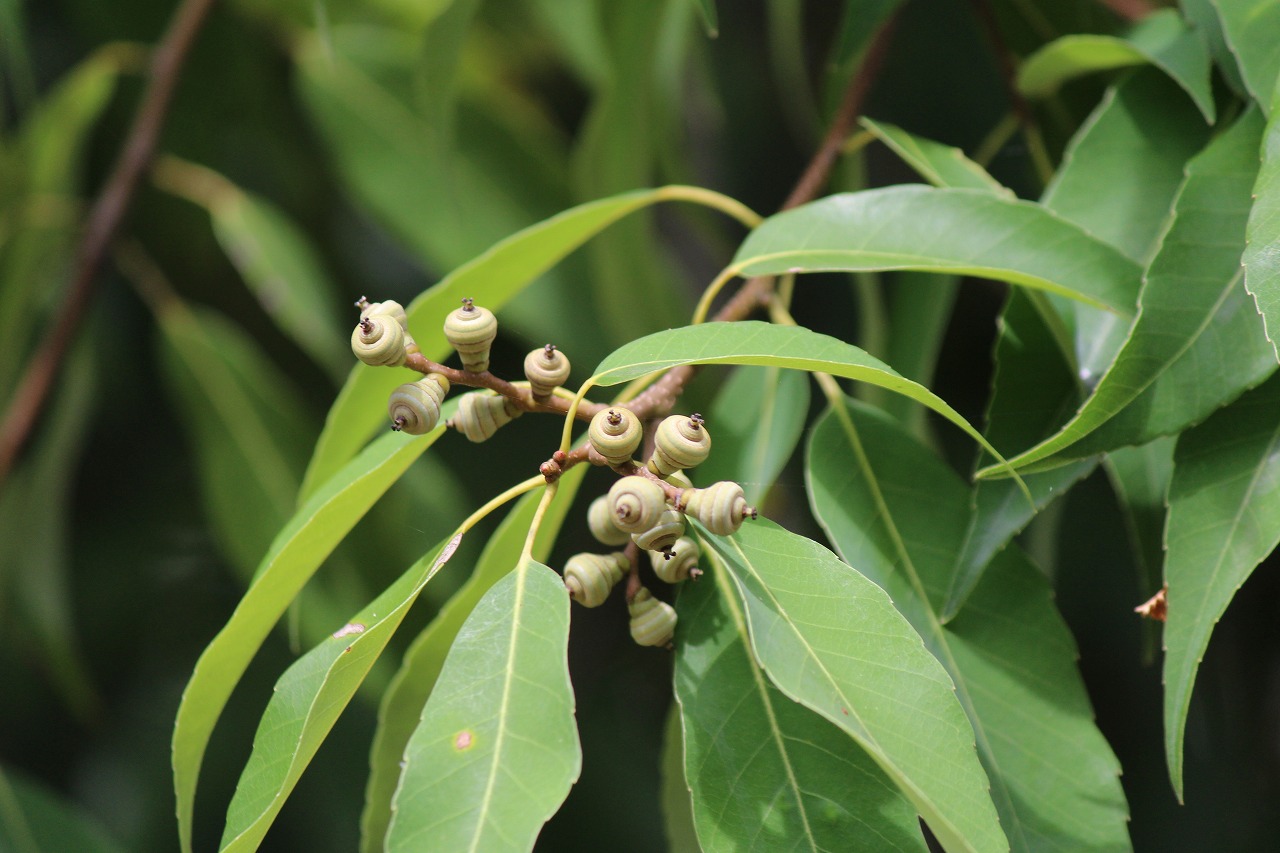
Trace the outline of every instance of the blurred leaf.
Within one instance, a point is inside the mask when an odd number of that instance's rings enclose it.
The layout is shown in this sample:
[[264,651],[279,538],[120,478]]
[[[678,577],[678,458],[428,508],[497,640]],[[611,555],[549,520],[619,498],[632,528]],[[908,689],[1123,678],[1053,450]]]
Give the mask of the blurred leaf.
[[0,639],[19,648],[31,643],[40,657],[39,663],[63,700],[81,723],[89,722],[100,704],[77,633],[70,572],[70,552],[73,541],[73,489],[80,469],[90,418],[95,408],[94,338],[86,336],[76,348],[63,370],[39,429],[20,464],[10,474],[0,495]]
[[[943,276],[915,271],[900,271],[894,276],[888,289],[888,316],[889,338],[885,360],[903,376],[926,387],[932,386],[937,361],[951,318],[960,282],[959,276]],[[927,429],[924,409],[903,396],[894,395],[878,401],[881,408],[906,424],[911,432],[924,440]]]
[[18,776],[12,769],[0,767],[0,849],[12,853],[55,853],[59,851],[74,851],[78,853],[124,853],[125,848],[109,836],[96,820],[67,800],[33,781]]
[[248,581],[279,529],[291,514],[306,450],[314,433],[308,418],[299,415],[307,410],[291,384],[242,329],[209,310],[189,307],[175,299],[165,302],[155,313],[163,336],[159,355],[169,390],[194,446],[207,513],[220,548],[243,581]]
[[703,482],[731,480],[742,484],[748,501],[753,504],[761,502],[793,453],[804,431],[809,408],[809,379],[804,373],[775,367],[743,367],[734,371],[717,395],[711,409],[708,424],[715,436],[715,452],[697,468],[696,477]]
[[22,0],[0,0],[0,72],[0,79],[5,79],[20,107],[25,107],[35,99],[35,82],[30,53],[27,46],[26,29],[22,7]]
[[[1275,108],[1263,134],[1261,149],[1261,165],[1252,193],[1254,199],[1246,230],[1246,244],[1242,260],[1246,286],[1263,318],[1269,340],[1280,358],[1280,350],[1276,344],[1280,323],[1280,247],[1280,108]],[[1280,102],[1280,78],[1278,78],[1274,98]]]
[[1100,35],[1068,35],[1054,41],[1026,59],[1018,69],[1017,86],[1029,98],[1044,98],[1052,95],[1065,83],[1082,75],[1140,64],[1151,63],[1169,75],[1192,99],[1207,123],[1213,124],[1216,116],[1210,78],[1211,64],[1207,47],[1174,9],[1163,9],[1147,15],[1123,38]]
[[1174,447],[1178,440],[1176,436],[1167,436],[1137,447],[1123,448],[1107,453],[1104,464],[1120,505],[1133,546],[1141,590],[1146,594],[1153,594],[1161,587],[1161,567],[1164,561],[1164,533],[1168,492],[1174,466]]
[[608,48],[605,42],[601,17],[601,5],[593,0],[530,0],[529,7],[553,37],[562,60],[571,66],[579,78],[592,88],[600,86],[608,74]]
[[966,432],[998,459],[998,454],[974,428],[945,402],[924,387],[903,378],[886,365],[854,346],[802,327],[774,325],[757,320],[731,323],[710,323],[673,329],[640,338],[618,349],[598,365],[589,384],[611,386],[683,364],[729,364],[770,366],[824,373],[874,384],[922,403]]
[[1052,603],[1052,592],[1042,576],[1017,548],[1006,549],[991,563],[963,612],[944,627],[937,615],[969,517],[969,489],[947,466],[882,413],[850,400],[846,409],[829,412],[812,432],[807,469],[813,511],[839,552],[881,586],[949,674],[976,736],[977,748],[991,781],[991,794],[1013,850],[1129,850],[1127,805],[1119,781],[1120,766],[1098,728],[1075,663],[1077,652],[1072,637]]
[[[770,682],[747,650],[747,621],[729,579],[718,567],[698,583],[685,584],[680,593],[675,682],[686,746],[684,764],[693,793],[693,815],[703,850],[926,850],[914,808],[861,747],[844,732],[801,704],[795,703]],[[860,647],[850,642],[843,646],[851,651]]]
[[387,851],[420,851],[424,844],[443,850],[531,850],[542,825],[560,806],[581,769],[581,755],[574,717],[574,699],[568,671],[569,598],[557,573],[528,558],[486,592],[459,632],[405,753],[403,778],[396,792],[386,846]]
[[960,851],[1007,850],[1007,844],[987,791],[989,783],[975,754],[971,730],[945,672],[880,588],[821,546],[762,519],[746,524],[733,538],[710,536],[692,521],[704,543],[718,555],[744,601],[753,651],[768,677],[783,693],[836,724],[861,745],[914,805],[945,848]]
[[743,277],[797,272],[914,269],[975,275],[1044,290],[1131,316],[1141,270],[1117,251],[1034,203],[1003,199],[984,191],[897,186],[874,190],[836,195],[772,216],[748,235],[734,258],[732,269]]
[[1275,38],[1280,29],[1280,0],[1213,0],[1226,42],[1237,61],[1246,89],[1268,116],[1273,105],[1272,96],[1280,71],[1280,39]]
[[661,785],[660,793],[665,834],[669,853],[703,853],[703,847],[698,843],[692,810],[691,792],[685,780],[685,757],[683,741],[683,731],[678,706],[673,705],[664,728],[662,757],[660,765]]
[[[986,437],[996,446],[1011,450],[1031,444],[1050,434],[1074,412],[1079,396],[1078,386],[1042,316],[1023,292],[1012,292],[1001,315],[994,356],[995,372],[988,408]],[[989,563],[1041,510],[1093,470],[1096,461],[1088,459],[1025,478],[1035,503],[1030,505],[1009,480],[981,480],[973,485],[968,525],[946,585],[946,598],[939,609],[939,619],[945,624],[955,617],[981,580]]]
[[1014,194],[993,178],[980,166],[968,158],[961,149],[914,135],[894,125],[863,117],[859,123],[888,147],[930,184],[936,187],[983,190],[1011,200]]
[[173,734],[172,755],[180,843],[184,853],[189,853],[195,789],[208,740],[230,694],[273,625],[331,551],[411,463],[443,433],[443,425],[427,435],[412,437],[393,432],[385,434],[344,466],[309,498],[280,532],[262,561],[251,585],[228,622],[203,652],[182,697]]
[[1275,377],[1181,436],[1175,452],[1173,477],[1169,488],[1165,580],[1168,585],[1168,617],[1165,625],[1164,710],[1166,756],[1173,786],[1181,801],[1183,792],[1183,740],[1192,688],[1213,628],[1253,569],[1280,543],[1280,381]]
[[[407,649],[397,674],[382,697],[370,757],[370,772],[365,791],[365,803],[361,818],[361,850],[370,853],[382,850],[392,814],[392,802],[402,773],[401,759],[439,676],[447,656],[467,618],[487,591],[507,574],[518,559],[542,495],[540,491],[523,496],[489,539],[471,575]],[[560,478],[555,498],[545,513],[536,534],[532,557],[545,562],[588,467],[579,465]]]
[[[1240,263],[1262,128],[1261,116],[1253,109],[1191,161],[1160,249],[1149,267],[1141,300],[1141,312],[1119,356],[1080,411],[1057,434],[1011,460],[1017,466],[1034,472],[1117,447],[1141,443],[1177,431],[1201,419],[1274,371],[1277,360],[1242,284]],[[985,469],[978,476],[995,475],[995,469]]]
[[255,735],[253,750],[243,770],[233,798],[229,806],[220,850],[256,851],[300,777],[424,587],[456,551],[463,536],[458,532],[408,569],[395,583],[324,641],[293,663],[277,682]]
[[779,107],[783,110],[793,135],[803,148],[810,148],[816,144],[823,129],[810,72],[805,29],[805,5],[803,0],[769,0],[767,5],[768,21],[766,30],[769,40],[769,62],[776,90],[786,94],[780,101]]
[[902,0],[845,0],[843,7],[843,16],[835,37],[827,65],[827,79],[825,103],[828,112],[834,111],[848,83],[857,72],[867,49],[876,33],[901,4]]
[[1191,24],[1195,33],[1204,41],[1217,66],[1230,87],[1234,92],[1241,95],[1245,94],[1245,88],[1236,59],[1225,39],[1215,0],[1178,0],[1183,13]]
[[[457,269],[408,305],[409,322],[423,354],[434,360],[444,360],[451,351],[441,328],[441,319],[467,296],[496,311],[553,265],[609,225],[636,210],[659,201],[679,198],[677,188],[638,190],[578,206],[510,236]],[[330,475],[355,454],[382,418],[381,411],[387,396],[404,378],[401,372],[357,365],[332,407],[304,479],[299,501],[307,499]]]
[[718,37],[718,23],[715,0],[691,0],[697,7],[703,19],[708,37],[713,38]]

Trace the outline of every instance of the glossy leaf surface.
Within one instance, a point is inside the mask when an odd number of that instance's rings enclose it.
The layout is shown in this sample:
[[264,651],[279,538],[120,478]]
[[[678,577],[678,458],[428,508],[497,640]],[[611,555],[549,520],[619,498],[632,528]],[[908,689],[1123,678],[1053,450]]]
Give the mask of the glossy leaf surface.
[[543,823],[558,809],[578,775],[581,762],[567,658],[570,601],[559,575],[532,559],[520,565],[486,592],[461,629],[404,755],[405,769],[394,801],[386,848],[391,853],[432,849],[466,851],[530,851]]
[[1183,738],[1193,684],[1214,627],[1251,571],[1280,544],[1280,382],[1273,378],[1182,436],[1175,451],[1166,533],[1165,581],[1168,585],[1168,618],[1164,628],[1165,744],[1171,779],[1180,798],[1183,790]]
[[985,191],[929,188],[909,185],[835,195],[771,217],[749,235],[734,258],[733,270],[744,277],[799,272],[911,269],[972,275],[1039,289],[1107,309],[1125,317],[1131,316],[1141,274],[1139,268],[1112,248],[1036,204],[1002,198]]
[[[1253,190],[1254,203],[1249,215],[1243,259],[1245,285],[1263,318],[1268,337],[1280,358],[1277,342],[1280,338],[1280,109],[1274,109],[1264,131],[1261,146],[1261,164]],[[1278,78],[1275,97],[1280,101],[1280,78]]]
[[1280,3],[1276,0],[1213,0],[1226,41],[1237,61],[1245,85],[1251,95],[1264,110],[1269,110],[1273,105],[1271,98],[1280,72],[1280,39],[1275,38],[1280,29]]
[[991,794],[1013,850],[1128,850],[1127,809],[1115,757],[1097,727],[1075,663],[1075,643],[1052,603],[1052,592],[1036,568],[1015,548],[1007,548],[994,559],[962,612],[943,627],[937,613],[944,600],[955,552],[965,532],[969,511],[968,489],[949,468],[892,421],[871,408],[849,401],[846,410],[827,413],[812,434],[807,469],[813,511],[844,558],[882,586],[949,675],[976,735],[977,748],[991,782]]
[[863,117],[859,124],[872,133],[933,186],[987,191],[1012,200],[1013,194],[976,163],[969,159],[961,149],[912,134],[894,125]]
[[730,574],[743,601],[753,652],[772,682],[788,696],[834,723],[860,744],[915,807],[948,851],[995,851],[1008,849],[988,793],[988,782],[974,751],[973,733],[957,700],[949,677],[882,590],[822,546],[762,519],[747,523],[731,539],[699,533]]

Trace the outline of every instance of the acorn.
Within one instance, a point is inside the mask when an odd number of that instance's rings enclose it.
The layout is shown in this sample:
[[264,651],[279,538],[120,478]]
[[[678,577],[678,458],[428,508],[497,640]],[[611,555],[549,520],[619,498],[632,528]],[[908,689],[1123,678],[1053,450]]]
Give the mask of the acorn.
[[630,633],[636,643],[646,646],[668,646],[673,638],[677,619],[676,611],[670,605],[655,598],[647,588],[641,587],[628,605],[630,617]]
[[695,467],[708,457],[711,446],[711,438],[701,415],[696,413],[690,416],[673,415],[664,419],[656,430],[654,451],[647,463],[649,470],[661,477],[667,477],[676,471]]
[[639,447],[643,437],[643,428],[638,417],[628,409],[620,406],[615,406],[599,412],[593,417],[589,427],[588,435],[593,448],[613,466],[621,465],[630,461],[632,456]]
[[573,600],[587,607],[596,607],[603,603],[612,589],[630,569],[630,563],[622,552],[616,552],[608,555],[581,553],[569,558],[563,574],[565,584]]
[[462,306],[449,314],[444,321],[444,335],[460,356],[464,370],[477,373],[488,371],[490,348],[496,337],[498,327],[496,317],[487,309],[475,305],[473,299],[462,299]]

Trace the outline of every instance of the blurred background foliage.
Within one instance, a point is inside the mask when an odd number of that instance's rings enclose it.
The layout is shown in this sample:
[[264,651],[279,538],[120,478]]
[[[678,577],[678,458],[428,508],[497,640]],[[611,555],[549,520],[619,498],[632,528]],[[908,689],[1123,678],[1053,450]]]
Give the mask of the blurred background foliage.
[[[352,362],[346,342],[357,296],[405,301],[504,236],[576,203],[628,189],[677,182],[713,187],[765,213],[776,210],[803,169],[866,36],[848,10],[869,4],[757,0],[721,5],[714,39],[690,0],[229,0],[215,7],[186,68],[158,149],[41,421],[0,496],[0,849],[38,837],[44,850],[173,850],[175,835],[168,749],[176,702],[199,652],[225,621],[269,542],[289,514],[324,415]],[[1280,831],[1280,620],[1275,619],[1276,574],[1263,568],[1217,629],[1196,691],[1188,736],[1187,806],[1177,806],[1164,769],[1154,640],[1130,613],[1150,589],[1105,477],[1097,473],[1023,535],[1042,565],[1052,568],[1101,726],[1123,763],[1137,850],[1267,849]],[[143,87],[147,55],[175,8],[157,0],[0,0],[0,396],[5,400],[64,297],[81,218],[117,156]],[[555,419],[532,419],[520,433],[501,433],[480,452],[455,437],[400,482],[336,553],[250,671],[217,731],[201,784],[202,803],[227,803],[273,680],[302,647],[341,624],[472,509],[547,457],[559,431]],[[506,309],[496,363],[513,365],[530,345],[556,341],[583,371],[624,340],[686,321],[698,292],[729,257],[741,232],[715,214],[671,206],[624,221],[550,272]],[[630,644],[619,600],[574,617],[571,656],[585,760],[581,782],[539,840],[542,850],[663,850],[658,758],[670,691],[670,659]],[[907,3],[865,114],[975,153],[1011,109],[997,59],[969,1],[917,0]],[[264,849],[354,850],[377,694],[391,671],[376,670],[292,795]],[[967,281],[959,292],[931,387],[974,423],[981,422],[1001,287]],[[987,5],[1016,57],[1068,32],[1118,33],[1124,24],[1095,0],[993,0]],[[794,304],[799,321],[876,351],[877,318],[858,313],[855,292],[878,282],[830,277],[805,288]],[[1036,109],[1052,161],[1109,82],[1098,75],[1072,83]],[[841,162],[835,189],[916,180],[888,150],[876,143]],[[1026,198],[1043,188],[1021,136],[991,148],[991,173]],[[462,555],[427,590],[395,642],[400,649],[466,576]],[[811,533],[800,472],[787,470],[767,512]],[[197,848],[216,845],[222,818],[210,807],[197,812]],[[690,392],[690,408],[706,407],[723,375],[706,372]],[[551,564],[579,549],[586,525],[572,517]],[[953,431],[936,437],[962,469],[972,451]],[[18,814],[55,816],[31,827]]]

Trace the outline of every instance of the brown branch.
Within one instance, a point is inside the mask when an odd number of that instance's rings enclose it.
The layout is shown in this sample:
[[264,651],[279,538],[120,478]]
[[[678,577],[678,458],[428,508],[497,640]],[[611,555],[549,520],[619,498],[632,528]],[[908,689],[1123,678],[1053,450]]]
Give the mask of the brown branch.
[[155,51],[151,63],[150,79],[115,167],[89,213],[76,253],[71,283],[52,325],[52,331],[30,358],[0,425],[0,486],[6,479],[37,421],[85,314],[100,268],[132,204],[140,179],[150,164],[183,67],[198,34],[216,0],[183,0]]
[[[553,395],[545,402],[534,401],[529,390],[517,386],[487,371],[479,373],[455,369],[432,361],[417,353],[407,355],[404,366],[426,375],[434,372],[443,375],[451,384],[492,390],[508,398],[522,411],[567,414],[571,405],[570,401]],[[576,419],[589,420],[597,413],[608,408],[607,404],[583,400],[577,411]]]
[[1098,2],[1120,17],[1130,22],[1140,21],[1157,10],[1156,6],[1147,0],[1098,0]]
[[1012,110],[1025,132],[1028,127],[1034,125],[1034,116],[1029,103],[1018,88],[1016,83],[1017,73],[1015,58],[1003,36],[997,20],[988,0],[970,0],[970,5],[993,51],[1001,78]]

